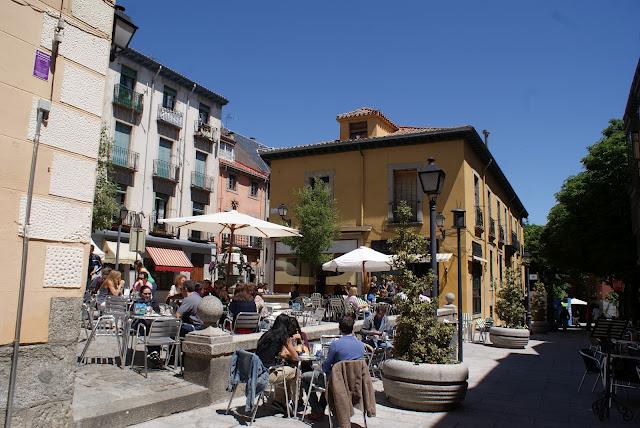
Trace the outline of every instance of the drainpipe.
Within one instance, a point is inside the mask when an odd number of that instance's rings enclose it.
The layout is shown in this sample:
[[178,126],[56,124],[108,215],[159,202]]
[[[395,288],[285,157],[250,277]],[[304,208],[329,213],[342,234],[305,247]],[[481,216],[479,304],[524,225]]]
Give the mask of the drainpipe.
[[[164,66],[160,65],[151,82],[151,87],[147,86],[148,90],[151,90],[150,102],[149,107],[149,113],[147,127],[147,133],[145,147],[145,156],[143,172],[143,185],[141,201],[140,212],[144,212],[144,205],[147,173],[148,157],[149,143],[151,118],[153,109],[153,101],[155,90],[155,82],[163,67]],[[153,202],[152,205],[153,208]]]
[[[182,216],[183,203],[184,197],[184,181],[186,154],[186,141],[188,118],[188,113],[190,106],[190,99],[193,94],[197,86],[194,82],[192,89],[187,98],[186,108],[185,111],[184,130],[182,142],[182,155],[181,166],[180,193],[180,198],[178,218]],[[182,231],[179,227],[178,232],[178,239],[182,238],[181,237]]]
[[[491,156],[486,165],[483,169],[482,173],[483,191],[482,199],[484,202],[483,206],[484,210],[484,217],[486,220],[486,225],[487,235],[485,235],[484,244],[484,257],[486,258],[488,254],[488,233],[490,220],[489,213],[489,205],[490,201],[487,201],[487,194],[486,173],[488,169],[492,164],[494,159]],[[488,151],[488,138],[490,134],[489,130],[483,130],[482,132],[484,136],[484,142]],[[495,307],[493,291],[492,292],[492,297],[490,306]],[[493,261],[489,259],[489,264]],[[491,272],[491,267],[489,267],[489,272]]]
[[33,195],[34,180],[40,139],[41,125],[47,118],[50,111],[50,101],[41,99],[38,103],[36,127],[32,155],[23,227],[21,266],[14,339],[6,406],[5,421],[5,427],[10,428],[12,420],[12,410],[14,398],[20,342],[22,317],[26,282],[30,227],[30,219]]

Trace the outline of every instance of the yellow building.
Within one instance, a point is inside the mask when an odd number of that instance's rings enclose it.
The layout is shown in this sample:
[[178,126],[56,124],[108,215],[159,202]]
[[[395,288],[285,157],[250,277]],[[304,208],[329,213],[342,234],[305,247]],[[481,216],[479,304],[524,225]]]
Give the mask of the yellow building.
[[[329,251],[337,256],[362,244],[385,252],[388,239],[395,235],[394,207],[402,200],[407,201],[414,211],[415,224],[421,234],[429,234],[429,203],[421,188],[416,172],[432,157],[446,173],[444,188],[437,201],[436,211],[445,217],[444,225],[438,228],[438,252],[446,260],[439,263],[440,303],[444,303],[444,295],[449,292],[457,293],[457,234],[452,228],[452,208],[466,209],[466,229],[462,237],[464,312],[484,317],[493,315],[495,300],[493,284],[504,279],[506,268],[511,266],[522,271],[521,246],[523,239],[522,221],[528,213],[486,145],[472,126],[448,128],[433,128],[398,126],[376,109],[361,108],[338,116],[339,139],[313,144],[262,151],[262,157],[271,165],[270,202],[274,208],[284,203],[293,213],[296,191],[317,177],[329,184],[337,203],[341,235]],[[269,246],[266,270],[268,281],[274,285],[275,291],[286,291],[293,284],[299,284],[302,292],[312,289],[308,266],[301,263],[282,242],[275,241]],[[360,275],[343,274],[327,277],[325,290],[331,293],[333,284],[350,282],[362,285]],[[276,209],[272,208],[269,221],[282,222]],[[294,228],[297,219],[291,218]]]

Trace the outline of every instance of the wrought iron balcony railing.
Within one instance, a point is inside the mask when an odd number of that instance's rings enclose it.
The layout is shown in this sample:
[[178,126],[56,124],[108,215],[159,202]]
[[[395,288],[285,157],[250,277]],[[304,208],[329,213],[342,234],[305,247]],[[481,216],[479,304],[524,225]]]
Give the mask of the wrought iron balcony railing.
[[159,223],[159,219],[175,217],[177,213],[173,210],[166,210],[163,212],[159,213],[156,211],[152,211],[149,220],[149,227],[150,233],[155,235],[169,237],[173,237],[177,235],[177,228],[163,223]]
[[514,232],[512,232],[511,237],[511,245],[517,253],[518,252],[520,251],[520,243],[518,239],[517,234]]
[[[262,238],[258,237],[253,237],[241,235],[234,235],[233,245],[239,247],[245,247],[249,248],[262,249]],[[229,234],[222,234],[222,244],[226,246],[229,241]]]
[[499,233],[498,237],[498,241],[500,244],[504,244],[505,240],[505,233],[504,226],[500,225],[498,227]]
[[119,167],[133,171],[138,171],[138,163],[139,155],[138,153],[125,148],[116,146],[115,145],[111,147],[110,161],[113,165]]
[[211,191],[213,187],[214,179],[210,176],[193,170],[191,177],[191,186],[197,188],[202,189],[207,191]]
[[484,220],[483,216],[482,207],[480,206],[475,206],[475,226],[476,230],[481,231],[485,230],[484,229]]
[[495,220],[491,218],[489,220],[489,239],[492,241],[494,241],[496,237],[496,233]]
[[153,164],[153,175],[160,178],[175,182],[179,182],[179,167],[173,163],[162,160],[156,159]]
[[217,132],[217,128],[213,127],[210,125],[199,120],[196,120],[194,124],[194,136],[203,139],[212,143],[216,141]]
[[137,113],[141,113],[143,109],[143,105],[144,95],[124,86],[119,84],[114,84],[113,104],[119,105],[133,110]]
[[200,231],[190,230],[189,233],[189,239],[194,241],[205,242],[210,242],[214,240],[215,239],[215,235],[209,232],[204,232]]
[[183,116],[182,112],[167,108],[160,105],[158,107],[158,115],[157,119],[168,124],[177,128],[183,128]]

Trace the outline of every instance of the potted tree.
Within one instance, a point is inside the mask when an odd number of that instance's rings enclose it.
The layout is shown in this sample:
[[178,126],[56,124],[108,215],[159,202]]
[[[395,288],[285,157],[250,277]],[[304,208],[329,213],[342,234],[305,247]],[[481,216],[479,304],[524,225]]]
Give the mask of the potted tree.
[[468,366],[455,361],[455,346],[451,346],[455,331],[454,325],[437,321],[437,302],[426,298],[421,294],[430,292],[432,279],[432,275],[415,275],[409,265],[415,260],[415,256],[426,256],[428,247],[427,240],[416,232],[409,224],[412,212],[406,203],[401,203],[397,211],[399,219],[396,238],[392,240],[392,249],[395,255],[394,266],[397,272],[394,276],[406,295],[406,300],[398,300],[398,315],[394,348],[394,358],[386,360],[382,367],[382,376],[385,395],[396,406],[407,409],[421,411],[443,411],[456,407],[464,400],[467,388]]
[[524,293],[522,289],[520,278],[514,269],[507,269],[505,285],[497,292],[498,300],[496,306],[496,313],[501,323],[502,327],[492,327],[490,330],[490,339],[492,344],[498,347],[507,348],[524,348],[528,343],[530,332],[525,326],[525,318]]
[[546,318],[547,310],[547,292],[543,282],[537,281],[534,285],[532,291],[532,298],[531,302],[532,310],[532,319],[531,332],[532,334],[541,333],[546,333],[549,329],[549,325]]

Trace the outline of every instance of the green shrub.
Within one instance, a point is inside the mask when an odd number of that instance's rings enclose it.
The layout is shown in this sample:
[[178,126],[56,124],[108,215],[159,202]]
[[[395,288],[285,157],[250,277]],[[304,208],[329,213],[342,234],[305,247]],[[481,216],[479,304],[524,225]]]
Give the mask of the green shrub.
[[517,272],[512,269],[507,269],[506,276],[506,283],[497,293],[496,313],[501,321],[504,327],[511,328],[524,328],[525,316],[526,312],[524,304],[524,293],[522,287],[520,278]]
[[419,296],[423,292],[430,292],[433,278],[432,274],[422,275],[415,275],[409,266],[415,259],[415,255],[424,256],[428,255],[428,242],[426,237],[420,235],[409,223],[411,216],[411,211],[408,205],[402,201],[397,210],[399,224],[396,230],[397,235],[391,242],[391,247],[395,255],[395,267],[397,272],[394,276],[408,298],[404,301],[400,300],[397,304],[399,316],[397,323],[394,350],[396,358],[416,363],[448,364],[456,361],[452,358],[451,341],[456,329],[453,325],[437,322],[437,301],[421,301]]
[[533,320],[538,321],[543,321],[546,319],[547,305],[547,293],[545,285],[542,282],[538,281],[533,285],[532,292],[532,297],[531,301],[532,309],[532,316]]

